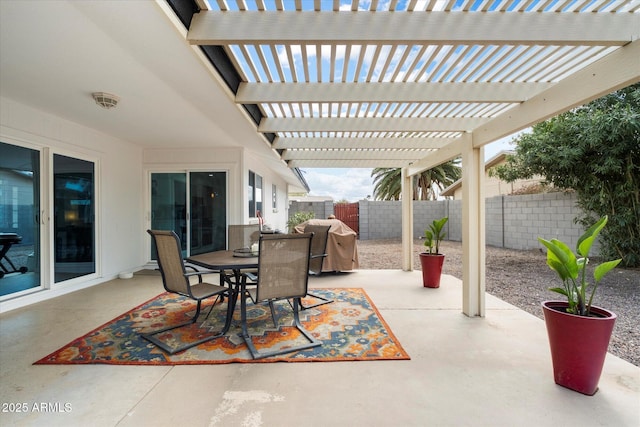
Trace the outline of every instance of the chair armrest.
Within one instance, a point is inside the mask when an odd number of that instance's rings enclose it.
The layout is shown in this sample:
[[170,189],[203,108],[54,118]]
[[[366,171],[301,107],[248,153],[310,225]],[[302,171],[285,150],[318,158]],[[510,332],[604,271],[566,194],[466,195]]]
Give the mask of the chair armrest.
[[193,265],[185,263],[185,268],[189,268],[195,271],[187,274],[192,274],[196,273],[205,274],[210,274],[219,273],[219,271],[218,270],[204,269],[200,269],[197,267]]
[[219,271],[209,270],[200,271],[195,268],[196,267],[190,266],[184,266],[186,267],[190,267],[197,271],[191,272],[185,272],[184,277],[188,278],[192,276],[198,276],[199,283],[203,281],[202,276],[202,275],[213,274],[219,274]]
[[248,279],[253,282],[257,282],[258,278],[258,276],[252,272],[246,272],[242,274]]

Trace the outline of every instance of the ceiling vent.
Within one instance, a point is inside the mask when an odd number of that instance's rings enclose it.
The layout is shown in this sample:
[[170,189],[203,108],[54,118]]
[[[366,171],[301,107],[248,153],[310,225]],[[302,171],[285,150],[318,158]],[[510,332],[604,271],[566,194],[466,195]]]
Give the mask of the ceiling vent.
[[103,92],[96,92],[91,94],[92,95],[96,103],[102,107],[106,109],[110,109],[116,107],[120,97],[115,96],[115,95]]

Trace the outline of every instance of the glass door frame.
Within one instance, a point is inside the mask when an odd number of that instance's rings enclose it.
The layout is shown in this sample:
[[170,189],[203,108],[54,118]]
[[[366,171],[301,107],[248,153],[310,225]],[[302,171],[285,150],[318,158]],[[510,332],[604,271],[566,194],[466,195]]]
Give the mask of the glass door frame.
[[[4,301],[43,291],[54,289],[76,283],[80,283],[101,277],[102,271],[101,253],[102,254],[100,221],[101,217],[101,171],[99,158],[69,150],[63,150],[42,144],[33,143],[6,135],[2,135],[2,142],[11,145],[37,152],[39,161],[39,175],[38,179],[39,191],[39,212],[34,212],[39,226],[39,264],[40,282],[37,286],[0,297],[0,301]],[[94,169],[94,217],[93,221],[94,231],[94,242],[95,272],[54,283],[55,255],[55,240],[53,218],[55,210],[53,163],[56,154],[93,163]]]
[[[190,167],[187,165],[180,165],[184,167],[159,168],[161,167],[149,167],[145,168],[145,187],[146,191],[145,202],[145,225],[144,230],[150,229],[152,221],[152,174],[168,174],[172,173],[177,174],[185,174],[186,178],[186,219],[187,229],[186,246],[187,256],[189,256],[191,249],[191,239],[192,215],[190,203],[191,198],[190,189],[190,173],[197,172],[225,173],[225,189],[226,193],[225,208],[225,222],[229,225],[229,206],[230,200],[229,196],[231,171],[227,169],[218,167],[204,168],[202,166],[196,167]],[[151,239],[149,235],[144,246],[144,257],[147,261],[147,265],[157,263],[152,259],[151,250]]]
[[[71,284],[84,282],[88,280],[99,278],[102,274],[102,260],[101,217],[101,195],[102,191],[101,182],[101,173],[100,162],[98,158],[93,157],[70,151],[51,148],[47,148],[46,160],[47,166],[47,204],[46,221],[48,241],[47,268],[48,275],[46,283],[49,283],[51,289]],[[59,155],[93,163],[94,169],[94,216],[93,220],[94,232],[94,248],[95,272],[64,280],[56,283],[54,279],[55,277],[55,228],[54,224],[55,200],[55,180],[53,175],[54,171],[54,155]]]
[[34,211],[34,222],[37,222],[39,228],[37,242],[34,240],[34,252],[39,246],[39,253],[37,258],[39,273],[39,283],[32,287],[0,296],[0,301],[5,301],[42,291],[50,288],[50,279],[48,267],[49,260],[47,252],[49,236],[48,233],[49,224],[46,219],[48,214],[46,210],[48,205],[49,195],[47,192],[47,182],[48,166],[47,162],[48,150],[47,148],[16,139],[3,135],[0,140],[0,142],[27,150],[36,151],[39,164],[39,174],[37,182],[38,188],[38,198],[39,208],[37,212]]

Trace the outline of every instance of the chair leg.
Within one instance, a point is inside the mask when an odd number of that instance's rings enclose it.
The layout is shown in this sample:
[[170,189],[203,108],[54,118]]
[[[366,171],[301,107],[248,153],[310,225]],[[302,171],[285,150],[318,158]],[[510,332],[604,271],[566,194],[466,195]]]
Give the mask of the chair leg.
[[[220,271],[219,276],[219,284],[222,286],[224,286],[225,282],[224,281],[224,271]],[[221,295],[221,302],[224,302],[225,295]]]
[[196,312],[193,318],[192,323],[196,323],[197,320],[199,316],[201,309],[201,300],[197,300],[197,307]]
[[[231,290],[228,297],[228,301],[225,319],[225,323],[219,335],[221,336],[226,334],[230,327],[235,307],[235,302],[237,298],[235,291]],[[218,295],[213,303],[210,308],[205,318],[205,322],[208,319],[215,306],[218,302],[218,299],[222,304],[224,301],[224,295]]]
[[[201,300],[198,299],[196,312],[194,316],[190,321],[176,325],[174,325],[147,333],[141,333],[140,336],[146,340],[161,348],[162,350],[171,355],[184,351],[190,348],[223,336],[228,331],[230,322],[230,316],[232,316],[232,307],[228,307],[227,313],[227,317],[224,328],[220,333],[208,336],[199,340],[177,347],[171,347],[156,337],[156,335],[186,326],[194,324],[198,319],[201,309]],[[218,295],[212,306],[211,310],[220,296]]]
[[322,345],[322,342],[313,338],[309,332],[303,327],[300,321],[299,315],[299,311],[298,306],[301,305],[301,298],[294,298],[294,305],[293,309],[294,313],[294,323],[296,327],[310,342],[309,346],[306,348],[310,348]]
[[312,305],[304,306],[300,300],[300,304],[301,310],[305,310],[334,302],[332,299],[325,298],[318,295],[317,294],[307,293],[308,296],[321,300],[322,302],[317,303]]
[[228,297],[227,312],[225,321],[225,325],[223,329],[219,335],[225,335],[228,331],[230,327],[232,320],[235,307],[237,299],[237,291],[230,290]]
[[276,326],[277,328],[277,319],[275,309],[273,302],[274,301],[269,301],[269,305],[271,312],[272,320],[275,328]]
[[322,345],[322,341],[315,339],[301,324],[299,317],[299,309],[300,299],[296,298],[293,300],[294,324],[301,334],[307,339],[308,343],[293,347],[289,347],[271,351],[259,351],[255,346],[248,332],[246,306],[246,301],[243,294],[241,301],[241,312],[242,336],[253,358],[258,359],[284,354],[291,352],[317,347]]
[[208,319],[216,304],[217,304],[219,300],[221,303],[224,302],[224,296],[222,295],[218,295],[209,309],[205,318],[206,321]]
[[248,332],[247,319],[246,286],[242,285],[240,293],[241,315],[241,333],[244,340],[253,358],[256,359],[259,353],[253,344]]

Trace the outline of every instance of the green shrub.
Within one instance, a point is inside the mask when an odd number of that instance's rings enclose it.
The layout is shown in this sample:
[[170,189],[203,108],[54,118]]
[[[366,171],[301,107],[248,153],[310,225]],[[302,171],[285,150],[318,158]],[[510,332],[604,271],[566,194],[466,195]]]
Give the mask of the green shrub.
[[315,217],[315,214],[312,212],[297,212],[292,216],[290,217],[287,223],[287,226],[290,233],[294,231],[295,226],[296,226]]

